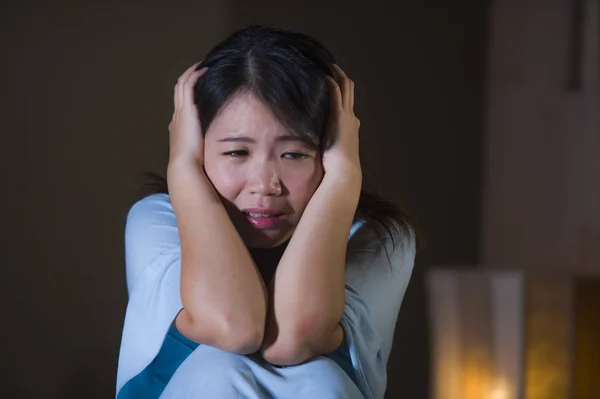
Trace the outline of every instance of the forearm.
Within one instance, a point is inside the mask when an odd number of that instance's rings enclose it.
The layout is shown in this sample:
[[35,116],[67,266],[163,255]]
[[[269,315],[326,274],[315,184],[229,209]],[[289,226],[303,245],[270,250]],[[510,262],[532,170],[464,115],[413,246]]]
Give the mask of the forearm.
[[274,347],[273,352],[290,350],[309,353],[320,352],[314,345],[327,346],[330,339],[337,339],[341,344],[341,330],[339,324],[344,308],[345,260],[348,236],[355,213],[361,186],[352,180],[342,183],[325,178],[311,199],[278,266],[270,291],[271,304],[268,316],[267,334],[263,348],[268,357],[269,347]]
[[[266,294],[264,284],[254,263],[246,247],[231,221],[222,202],[202,170],[193,160],[177,159],[169,162],[168,173],[169,192],[177,220],[181,246],[181,297],[184,308],[182,317],[178,317],[178,325],[196,335],[197,341],[215,339],[232,334],[241,334],[260,335],[260,343],[266,315]],[[208,344],[213,342],[202,342]]]

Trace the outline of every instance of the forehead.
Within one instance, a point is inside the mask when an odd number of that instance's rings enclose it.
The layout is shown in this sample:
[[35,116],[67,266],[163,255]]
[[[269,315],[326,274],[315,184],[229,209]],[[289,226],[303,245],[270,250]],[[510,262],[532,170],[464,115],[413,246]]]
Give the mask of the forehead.
[[258,138],[265,135],[274,136],[289,134],[288,129],[279,122],[265,105],[253,95],[248,93],[240,93],[229,100],[210,125],[209,130],[211,134],[207,134],[207,138],[213,135],[215,139],[228,135],[242,135]]

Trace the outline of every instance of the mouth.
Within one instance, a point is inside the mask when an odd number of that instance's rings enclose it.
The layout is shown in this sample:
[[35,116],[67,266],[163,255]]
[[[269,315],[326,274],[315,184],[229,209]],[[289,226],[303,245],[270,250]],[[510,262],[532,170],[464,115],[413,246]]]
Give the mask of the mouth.
[[285,213],[276,210],[266,209],[248,209],[242,211],[246,218],[255,228],[264,229],[268,229],[277,227],[285,218]]
[[249,216],[247,217],[262,218],[271,218],[278,217],[283,215],[283,213],[265,213],[249,212],[243,211],[244,215]]

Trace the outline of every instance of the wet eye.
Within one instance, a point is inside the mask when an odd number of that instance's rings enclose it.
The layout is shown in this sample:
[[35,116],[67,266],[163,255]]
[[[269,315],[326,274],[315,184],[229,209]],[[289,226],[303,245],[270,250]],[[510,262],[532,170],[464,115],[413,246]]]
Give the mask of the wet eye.
[[282,157],[289,159],[304,159],[308,157],[306,154],[292,152],[288,152],[283,154]]
[[222,154],[226,156],[227,156],[231,158],[239,158],[248,155],[248,151],[244,150],[236,150],[232,151],[229,151]]

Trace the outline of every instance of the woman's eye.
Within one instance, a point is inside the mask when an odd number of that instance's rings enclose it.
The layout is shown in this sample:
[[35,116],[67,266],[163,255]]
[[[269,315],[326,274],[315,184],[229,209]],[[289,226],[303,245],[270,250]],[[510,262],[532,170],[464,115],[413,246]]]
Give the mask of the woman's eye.
[[283,154],[283,157],[289,159],[304,159],[308,157],[306,154],[290,152]]
[[236,150],[232,151],[229,151],[222,154],[228,156],[231,158],[237,158],[242,157],[248,155],[248,152],[244,150]]

